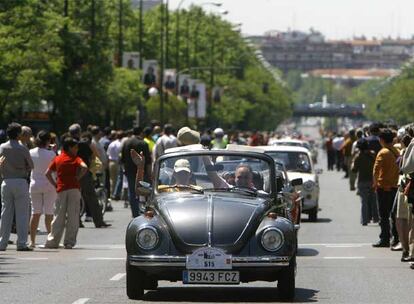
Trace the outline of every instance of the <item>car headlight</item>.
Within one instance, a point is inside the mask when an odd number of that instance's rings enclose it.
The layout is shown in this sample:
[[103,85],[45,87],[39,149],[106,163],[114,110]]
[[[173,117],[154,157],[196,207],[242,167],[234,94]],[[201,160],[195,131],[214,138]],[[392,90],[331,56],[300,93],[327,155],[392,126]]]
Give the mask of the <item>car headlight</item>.
[[314,182],[309,180],[310,181],[305,181],[307,182],[303,183],[303,189],[310,192],[314,189],[315,185],[315,183]]
[[273,252],[278,250],[283,246],[284,242],[284,236],[282,232],[279,229],[275,228],[268,228],[263,232],[261,242],[262,245],[265,250]]
[[137,243],[140,248],[146,250],[150,250],[154,249],[157,245],[159,241],[159,238],[157,230],[153,227],[144,227],[138,231],[136,238]]

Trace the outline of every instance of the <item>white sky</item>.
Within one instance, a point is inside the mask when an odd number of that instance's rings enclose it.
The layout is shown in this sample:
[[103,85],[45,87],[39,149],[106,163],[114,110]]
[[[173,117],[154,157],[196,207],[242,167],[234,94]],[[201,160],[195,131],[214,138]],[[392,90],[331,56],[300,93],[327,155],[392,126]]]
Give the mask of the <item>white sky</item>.
[[[292,29],[303,30],[308,30],[312,27],[320,31],[329,38],[351,38],[355,35],[364,35],[368,37],[386,37],[390,35],[394,37],[411,37],[414,33],[414,0],[222,0],[218,0],[229,13],[225,18],[234,23],[243,23],[242,30],[244,34],[262,34],[271,29],[282,30]],[[193,3],[200,4],[210,0],[185,0],[183,8]],[[175,10],[180,0],[170,0],[170,8]],[[203,6],[207,10],[219,11],[219,9]]]

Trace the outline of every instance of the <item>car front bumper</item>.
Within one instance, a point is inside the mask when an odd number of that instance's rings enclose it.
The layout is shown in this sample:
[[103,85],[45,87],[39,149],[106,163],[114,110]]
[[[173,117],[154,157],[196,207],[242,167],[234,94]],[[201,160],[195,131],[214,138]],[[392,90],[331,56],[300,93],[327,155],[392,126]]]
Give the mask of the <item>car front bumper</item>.
[[[167,267],[186,268],[186,256],[171,256],[139,255],[128,255],[128,261],[130,265],[135,266],[142,268],[149,267]],[[245,257],[241,257],[234,256],[232,259],[232,268],[245,268],[252,267],[250,268],[271,267],[284,267],[289,266],[290,258],[289,256],[267,256]]]

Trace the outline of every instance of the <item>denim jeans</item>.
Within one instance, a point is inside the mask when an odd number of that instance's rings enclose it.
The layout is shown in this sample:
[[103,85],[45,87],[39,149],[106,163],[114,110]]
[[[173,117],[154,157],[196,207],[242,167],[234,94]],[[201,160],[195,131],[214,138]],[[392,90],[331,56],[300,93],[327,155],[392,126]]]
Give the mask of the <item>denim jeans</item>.
[[131,206],[132,215],[134,218],[139,216],[140,215],[140,211],[139,204],[140,204],[139,199],[136,194],[135,187],[135,182],[136,178],[135,174],[126,173],[126,175],[128,183],[128,190],[130,206]]
[[378,218],[377,199],[376,195],[372,187],[372,182],[358,182],[358,193],[361,199],[361,224],[368,224],[372,218],[376,222],[378,222]]
[[114,190],[114,191],[112,194],[113,197],[118,198],[121,196],[122,190],[123,179],[124,173],[123,166],[120,164],[119,163],[118,170],[118,174],[116,184]]

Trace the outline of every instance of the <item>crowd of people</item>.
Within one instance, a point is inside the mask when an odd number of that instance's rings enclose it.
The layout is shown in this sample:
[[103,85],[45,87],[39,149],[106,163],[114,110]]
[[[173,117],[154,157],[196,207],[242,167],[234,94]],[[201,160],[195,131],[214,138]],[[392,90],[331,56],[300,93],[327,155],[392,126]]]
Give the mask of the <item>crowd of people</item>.
[[[401,262],[414,262],[414,148],[414,125],[400,127],[390,124],[374,123],[366,127],[350,130],[344,134],[327,134],[325,142],[328,170],[343,170],[349,182],[349,191],[355,191],[360,198],[361,204],[361,225],[366,226],[371,222],[379,224],[380,229],[379,240],[371,246],[376,247],[385,247],[395,251],[402,251]],[[414,270],[414,263],[410,263],[410,267]]]
[[[136,192],[137,166],[131,151],[135,151],[145,162],[142,179],[147,182],[151,181],[153,163],[168,149],[182,145],[199,144],[212,149],[223,149],[229,144],[236,144],[256,146],[265,145],[273,135],[269,133],[232,131],[227,134],[220,127],[200,133],[185,126],[177,131],[168,123],[162,127],[156,121],[144,128],[137,127],[127,130],[114,130],[91,125],[84,130],[79,124],[73,124],[60,136],[45,130],[40,130],[34,135],[31,128],[17,123],[10,123],[6,130],[0,130],[1,215],[0,224],[0,251],[4,251],[10,243],[10,233],[17,232],[17,251],[32,251],[35,247],[44,248],[58,248],[64,233],[63,244],[65,249],[70,249],[75,246],[79,228],[84,227],[84,222],[92,222],[97,229],[112,226],[104,221],[102,206],[99,202],[96,190],[97,186],[104,187],[110,199],[105,211],[112,211],[112,202],[120,199],[127,192],[127,199],[133,217],[140,215],[144,211],[143,203],[145,199]],[[48,235],[46,244],[36,245],[36,236],[39,230],[39,224],[42,214]],[[85,215],[81,214],[81,200],[85,207]]]

